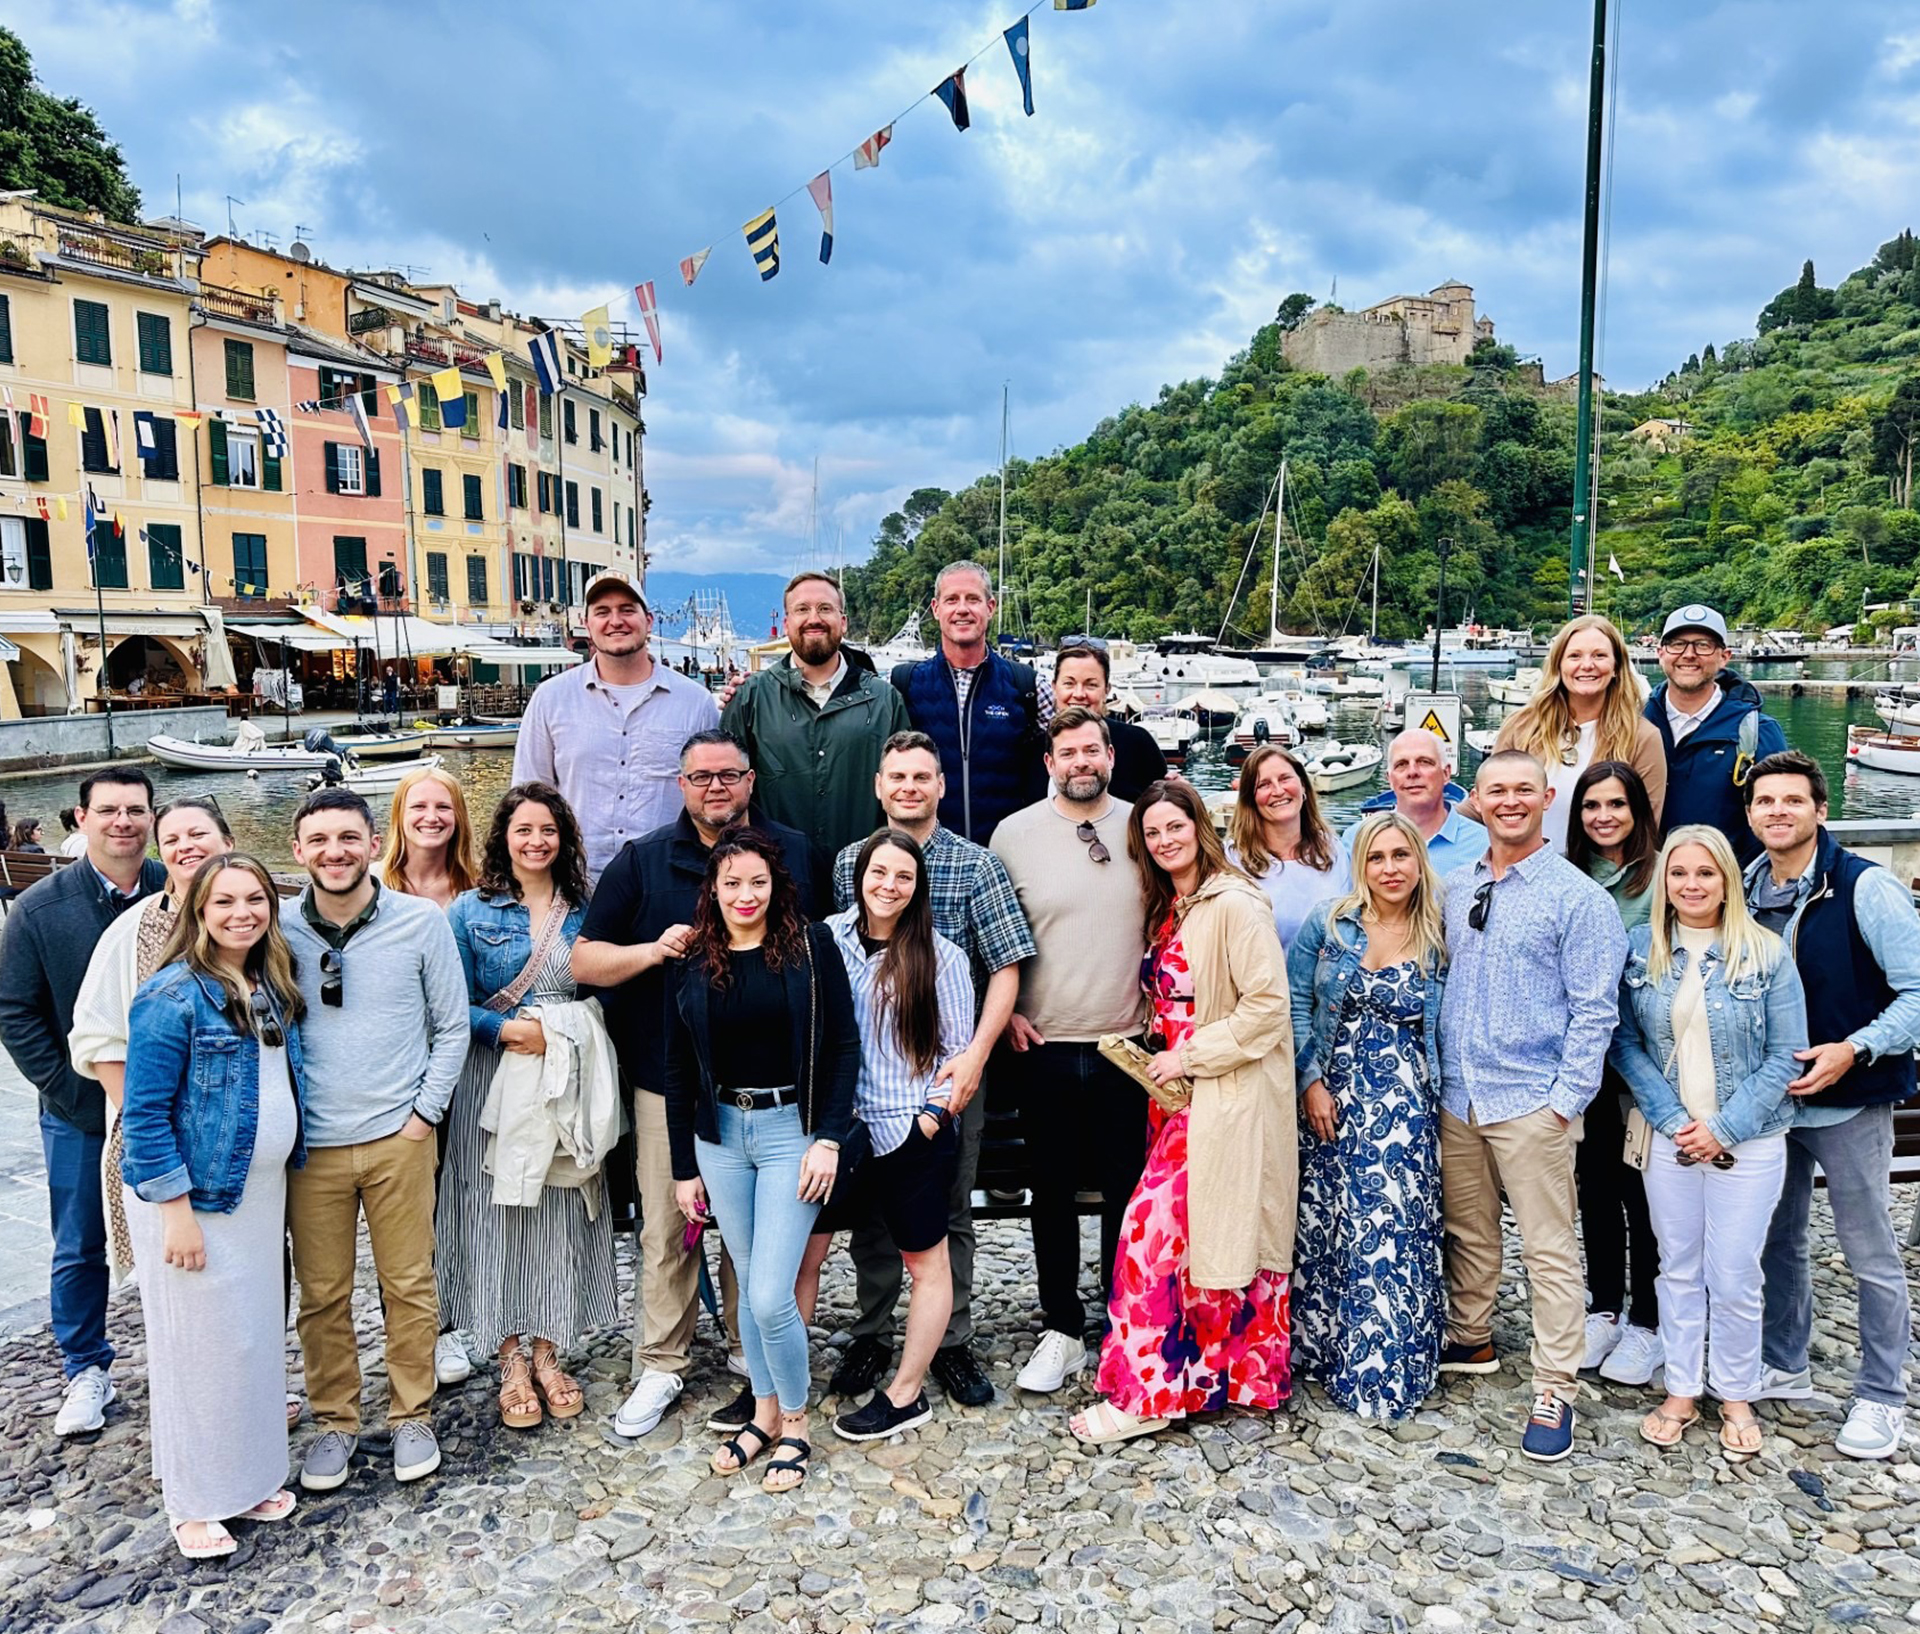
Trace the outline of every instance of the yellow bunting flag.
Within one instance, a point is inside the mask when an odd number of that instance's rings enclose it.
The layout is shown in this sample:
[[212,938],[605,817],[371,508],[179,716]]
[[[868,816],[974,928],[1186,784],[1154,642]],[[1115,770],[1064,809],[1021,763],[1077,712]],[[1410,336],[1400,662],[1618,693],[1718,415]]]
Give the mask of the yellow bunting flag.
[[608,307],[603,305],[584,314],[581,321],[589,366],[602,369],[612,361],[612,340]]
[[432,374],[429,379],[438,399],[443,404],[462,397],[463,391],[461,372],[457,365]]
[[485,365],[496,389],[504,392],[509,384],[503,355],[498,352],[489,352],[485,358]]
[[762,281],[770,281],[780,271],[778,231],[775,211],[770,208],[744,225],[742,231]]
[[79,403],[70,401],[67,405],[67,417],[69,425],[78,428],[84,429],[85,423],[84,409]]
[[66,498],[62,496],[56,496],[55,503],[57,519],[61,521],[68,520],[68,506]]

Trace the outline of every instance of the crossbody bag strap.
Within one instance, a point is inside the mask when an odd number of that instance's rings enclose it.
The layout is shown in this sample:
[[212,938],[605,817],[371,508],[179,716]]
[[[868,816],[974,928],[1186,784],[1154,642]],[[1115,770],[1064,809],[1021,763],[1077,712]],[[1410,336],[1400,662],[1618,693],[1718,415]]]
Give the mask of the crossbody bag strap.
[[556,893],[545,921],[536,937],[528,960],[510,985],[486,1001],[484,1008],[503,1014],[515,1008],[531,988],[560,936],[569,908],[568,903]]
[[817,989],[817,975],[810,934],[805,934],[803,939],[809,978],[809,1011],[807,1041],[806,1081],[802,1096],[803,1114],[803,1131],[810,1132],[813,1126],[812,1103],[816,1071]]

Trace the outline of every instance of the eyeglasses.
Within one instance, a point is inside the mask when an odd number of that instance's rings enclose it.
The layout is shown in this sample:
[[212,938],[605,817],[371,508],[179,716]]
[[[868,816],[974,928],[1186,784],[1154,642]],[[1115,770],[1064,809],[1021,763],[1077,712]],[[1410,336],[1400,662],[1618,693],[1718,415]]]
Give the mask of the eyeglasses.
[[321,1000],[325,1007],[342,1007],[344,1000],[343,977],[343,953],[339,950],[329,948],[322,951],[319,961],[323,979],[321,985]]
[[1092,861],[1098,864],[1104,864],[1111,860],[1111,853],[1099,837],[1096,829],[1091,820],[1084,820],[1077,825],[1075,832],[1078,839],[1088,847],[1088,853]]
[[1468,915],[1469,926],[1477,932],[1484,932],[1490,917],[1494,881],[1488,880],[1476,888]]
[[[1735,1165],[1736,1159],[1734,1154],[1723,1150],[1708,1161],[1715,1168],[1723,1171],[1731,1169]],[[1681,1166],[1693,1166],[1702,1160],[1687,1152],[1676,1150],[1675,1155],[1676,1163]]]
[[685,781],[695,788],[704,789],[716,783],[723,788],[734,788],[750,773],[739,769],[700,770],[681,773]]
[[279,1048],[285,1044],[285,1035],[265,990],[256,990],[251,994],[250,1007],[254,1030],[261,1043],[269,1048]]
[[1722,644],[1718,640],[1702,638],[1703,639],[1669,640],[1662,643],[1663,648],[1669,652],[1682,655],[1707,656],[1721,650]]

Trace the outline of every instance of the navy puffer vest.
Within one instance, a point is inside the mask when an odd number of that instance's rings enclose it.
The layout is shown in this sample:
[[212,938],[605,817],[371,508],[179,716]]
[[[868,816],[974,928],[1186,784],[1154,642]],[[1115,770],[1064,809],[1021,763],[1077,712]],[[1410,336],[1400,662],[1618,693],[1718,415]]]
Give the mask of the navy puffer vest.
[[1000,820],[1045,796],[1047,784],[1043,758],[1044,741],[1038,722],[1037,677],[1032,669],[991,652],[974,674],[965,717],[961,717],[952,669],[942,652],[929,659],[893,668],[891,679],[906,700],[913,727],[932,738],[939,749],[946,790],[938,815],[944,827],[979,845],[986,845]]

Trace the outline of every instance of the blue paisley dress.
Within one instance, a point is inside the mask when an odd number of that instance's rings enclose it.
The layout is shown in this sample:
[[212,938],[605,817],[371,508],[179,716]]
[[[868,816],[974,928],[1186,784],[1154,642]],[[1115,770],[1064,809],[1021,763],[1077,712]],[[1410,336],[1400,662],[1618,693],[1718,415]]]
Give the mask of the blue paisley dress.
[[1294,1366],[1322,1384],[1333,1400],[1362,1417],[1394,1419],[1413,1413],[1435,1385],[1445,1319],[1436,1084],[1431,1084],[1422,1040],[1426,977],[1409,961],[1377,971],[1359,970],[1344,1000],[1323,1082],[1339,1110],[1336,1137],[1321,1142],[1303,1120],[1300,1135],[1300,1186],[1292,1313]]

